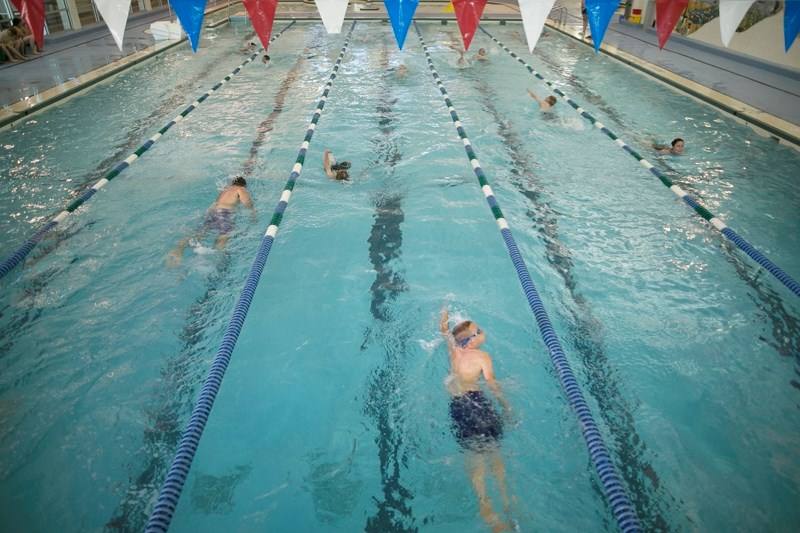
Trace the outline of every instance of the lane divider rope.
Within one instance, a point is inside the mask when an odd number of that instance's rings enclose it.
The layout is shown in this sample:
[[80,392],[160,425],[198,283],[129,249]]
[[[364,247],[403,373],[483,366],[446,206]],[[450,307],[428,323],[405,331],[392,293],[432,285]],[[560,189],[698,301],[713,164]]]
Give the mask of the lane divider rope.
[[760,265],[772,274],[796,295],[800,297],[800,284],[756,249],[729,227],[725,224],[723,220],[709,212],[702,204],[672,182],[662,171],[647,160],[589,113],[581,107],[556,86],[545,78],[515,53],[509,49],[487,31],[479,25],[480,29],[490,38],[519,62],[534,76],[545,83],[558,95],[599,130],[613,140],[621,148],[633,157],[656,177],[678,197],[698,214]]
[[419,29],[415,20],[414,25],[426,56],[427,62],[464,146],[472,167],[502,235],[528,301],[536,320],[561,384],[570,404],[580,423],[590,456],[604,488],[606,497],[622,531],[626,533],[641,532],[642,528],[635,511],[617,473],[595,421],[567,359],[522,257],[510,229],[477,158],[475,151],[470,142],[447,93],[438,75]]
[[[190,105],[152,136],[146,142],[72,202],[61,212],[45,224],[21,246],[0,263],[0,278],[4,277],[25,258],[49,231],[65,220],[75,210],[93,197],[95,193],[126,169],[142,155],[173,126],[182,120],[208,98],[213,93],[230,80],[258,56],[263,48],[261,48]],[[295,24],[294,20],[271,38],[270,42],[274,41]]]
[[319,120],[333,82],[336,76],[357,21],[353,21],[332,71],[307,130],[296,160],[256,256],[225,332],[219,348],[198,399],[146,528],[146,533],[164,533],[168,530],[211,410],[234,349],[276,235],[296,182],[302,170],[309,145]]

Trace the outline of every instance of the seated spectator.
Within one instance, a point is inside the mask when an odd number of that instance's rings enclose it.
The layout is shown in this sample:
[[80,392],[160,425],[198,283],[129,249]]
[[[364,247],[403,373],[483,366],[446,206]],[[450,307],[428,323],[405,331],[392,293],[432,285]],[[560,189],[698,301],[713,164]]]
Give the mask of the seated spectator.
[[30,46],[33,54],[37,55],[44,50],[39,48],[35,41],[32,31],[25,21],[19,17],[15,17],[12,21],[13,26],[19,31],[23,41],[23,53],[25,45]]
[[25,46],[17,28],[12,27],[7,29],[0,31],[0,49],[3,53],[9,62],[15,62],[26,59],[21,50]]

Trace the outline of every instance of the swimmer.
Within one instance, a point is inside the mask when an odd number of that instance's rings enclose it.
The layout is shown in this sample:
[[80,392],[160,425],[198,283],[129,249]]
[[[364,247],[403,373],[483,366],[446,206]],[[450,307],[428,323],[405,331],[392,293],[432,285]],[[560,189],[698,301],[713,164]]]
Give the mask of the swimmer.
[[543,113],[547,113],[552,114],[552,108],[557,102],[556,96],[550,95],[543,99],[540,98],[532,89],[528,88],[527,91],[531,96],[535,100],[540,104],[540,109]]
[[400,64],[397,69],[396,68],[395,75],[397,80],[401,81],[405,80],[408,76],[410,72],[408,68],[403,64]]
[[255,51],[257,47],[256,43],[252,41],[246,45],[239,49],[239,52],[245,53],[249,53]]
[[269,64],[270,58],[270,56],[266,54],[264,54],[261,60],[262,64]]
[[215,245],[218,250],[223,250],[233,229],[233,215],[236,207],[240,202],[251,211],[252,219],[255,219],[255,210],[250,196],[246,188],[246,181],[242,176],[238,176],[233,179],[231,184],[221,191],[216,201],[212,204],[207,212],[203,226],[193,234],[180,240],[174,249],[170,251],[166,258],[167,266],[172,268],[182,263],[184,251],[191,241],[202,238],[206,233],[213,230],[219,232]]
[[479,61],[488,62],[488,58],[485,56],[486,52],[484,48],[479,48],[478,52],[472,58]]
[[457,61],[457,66],[461,67],[465,67],[469,66],[465,57],[465,51],[463,48],[450,43],[449,46],[452,49],[459,52],[459,58]]
[[326,175],[330,178],[335,180],[344,181],[349,179],[348,169],[350,169],[351,165],[349,161],[344,161],[338,164],[336,161],[331,150],[325,150],[324,153],[323,163]]
[[671,143],[671,145],[669,146],[658,144],[653,145],[653,148],[660,154],[664,154],[681,155],[685,153],[685,141],[680,138],[675,138]]
[[[509,499],[505,479],[505,466],[500,452],[499,441],[503,434],[503,420],[510,412],[510,406],[502,394],[499,383],[495,379],[491,355],[479,349],[486,340],[486,333],[472,321],[464,321],[455,326],[451,333],[448,328],[448,309],[443,307],[440,318],[440,330],[446,339],[450,361],[450,372],[446,384],[451,397],[449,409],[454,433],[465,454],[470,480],[478,499],[480,515],[493,532],[513,530],[513,525],[509,519]],[[487,465],[495,479],[502,499],[506,520],[501,519],[493,507],[492,501],[487,492],[486,475]],[[502,407],[504,418],[498,414],[489,398],[484,393],[480,385],[481,375],[490,392]]]

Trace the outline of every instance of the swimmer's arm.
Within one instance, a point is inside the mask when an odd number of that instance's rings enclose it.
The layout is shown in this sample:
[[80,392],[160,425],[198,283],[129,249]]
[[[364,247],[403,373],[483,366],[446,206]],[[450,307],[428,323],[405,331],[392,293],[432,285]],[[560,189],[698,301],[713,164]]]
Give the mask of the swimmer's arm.
[[336,178],[332,171],[330,167],[331,167],[330,160],[330,154],[333,152],[330,150],[324,150],[324,168],[326,175],[330,178]]
[[505,398],[503,394],[499,383],[495,378],[492,361],[488,354],[484,353],[484,357],[482,361],[482,370],[489,389],[496,398],[506,413],[510,412],[511,406]]
[[543,104],[543,101],[538,96],[532,89],[528,88],[527,91],[531,96],[532,98],[541,104]]
[[448,349],[449,354],[452,362],[455,352],[455,347],[456,349],[455,341],[449,330],[448,324],[449,320],[448,312],[448,308],[444,307],[441,312],[440,321],[440,331],[445,337],[447,343]]

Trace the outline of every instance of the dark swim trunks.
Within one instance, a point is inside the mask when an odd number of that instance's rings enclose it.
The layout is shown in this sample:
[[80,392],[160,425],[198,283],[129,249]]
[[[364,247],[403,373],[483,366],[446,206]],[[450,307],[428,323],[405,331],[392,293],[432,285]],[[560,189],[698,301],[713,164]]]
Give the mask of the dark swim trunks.
[[233,230],[233,211],[226,209],[212,209],[207,213],[203,228],[205,230],[216,230],[222,235],[226,235]]
[[500,439],[503,434],[503,425],[500,417],[489,400],[481,391],[470,391],[465,394],[453,397],[450,403],[450,414],[453,422],[452,428],[458,442],[463,448],[477,450]]

